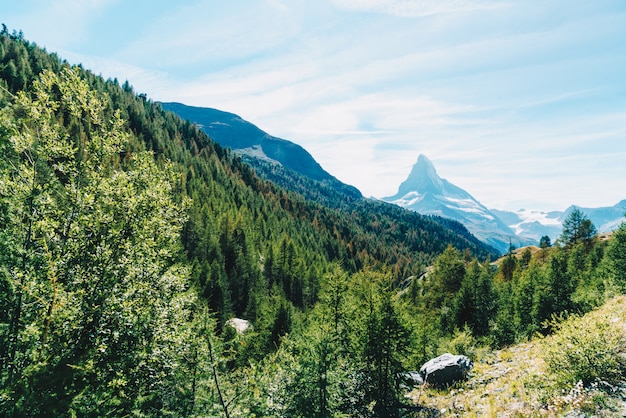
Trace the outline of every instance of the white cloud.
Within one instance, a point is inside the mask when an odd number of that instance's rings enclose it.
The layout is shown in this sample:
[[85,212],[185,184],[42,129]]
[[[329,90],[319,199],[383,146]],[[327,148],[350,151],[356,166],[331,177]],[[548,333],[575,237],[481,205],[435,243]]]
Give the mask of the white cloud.
[[[229,2],[185,2],[173,13],[156,12],[157,20],[146,22],[124,48],[104,59],[79,56],[74,60],[107,76],[126,80],[155,100],[176,101],[235,112],[266,131],[301,144],[333,175],[360,188],[366,195],[391,196],[409,172],[419,153],[429,155],[442,175],[472,193],[488,206],[512,209],[521,201],[543,202],[559,209],[571,203],[585,204],[583,193],[612,201],[626,189],[624,165],[617,160],[626,154],[623,73],[626,68],[623,43],[626,17],[597,3],[582,5],[561,1],[537,4],[515,0],[493,1],[328,0],[320,2],[276,0]],[[31,39],[53,40],[71,50],[73,37],[96,36],[88,26],[112,3],[75,1],[60,3],[66,7],[47,6],[31,17],[32,23],[42,21],[45,31]],[[77,19],[88,14],[85,21],[69,21],[58,34],[54,30],[73,6]],[[419,21],[397,17],[419,17]]]
[[196,1],[192,4],[179,7],[176,12],[162,16],[150,24],[141,37],[132,41],[119,54],[120,58],[134,62],[141,62],[165,68],[180,68],[186,66],[204,67],[208,70],[226,65],[235,65],[242,60],[248,62],[255,55],[266,54],[297,35],[300,29],[300,12],[296,3],[287,6],[285,2],[271,1],[254,1],[246,0],[239,2],[214,2]]
[[52,2],[44,1],[30,1],[26,0],[26,4],[22,4],[21,7],[28,6],[28,12],[13,15],[9,14],[10,19],[14,19],[12,23],[7,21],[18,30],[23,30],[26,38],[52,50],[69,49],[82,43],[88,36],[91,22],[97,19],[104,10],[117,4],[120,0],[60,0]]
[[332,0],[337,7],[349,10],[364,11],[382,13],[400,17],[419,17],[447,13],[464,12],[501,7],[501,4],[484,0]]

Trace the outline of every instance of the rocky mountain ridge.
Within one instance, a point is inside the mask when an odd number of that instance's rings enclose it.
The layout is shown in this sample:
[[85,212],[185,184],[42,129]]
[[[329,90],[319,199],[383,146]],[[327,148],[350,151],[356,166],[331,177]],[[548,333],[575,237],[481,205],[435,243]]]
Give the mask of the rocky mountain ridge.
[[211,108],[189,106],[179,103],[160,103],[165,110],[169,110],[197,125],[214,140],[224,147],[230,148],[239,155],[246,157],[246,161],[256,169],[266,170],[268,163],[282,166],[286,170],[292,171],[318,183],[320,187],[327,188],[351,198],[362,198],[361,192],[356,188],[343,183],[322,168],[309,152],[302,147],[288,140],[272,136],[255,125],[235,114]]

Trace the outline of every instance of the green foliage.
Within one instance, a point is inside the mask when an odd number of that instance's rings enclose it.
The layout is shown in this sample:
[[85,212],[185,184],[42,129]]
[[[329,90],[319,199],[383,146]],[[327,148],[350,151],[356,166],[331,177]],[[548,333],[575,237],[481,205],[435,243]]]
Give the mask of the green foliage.
[[365,393],[366,399],[376,402],[379,408],[387,410],[396,402],[399,396],[398,374],[403,371],[403,360],[408,352],[410,337],[410,331],[404,321],[394,297],[395,293],[390,277],[382,274],[362,273],[355,278],[358,288],[362,326],[359,341],[361,348],[365,374],[371,381]]
[[514,324],[519,334],[530,336],[541,329],[542,316],[539,302],[543,300],[542,292],[547,291],[543,286],[543,279],[545,272],[542,266],[535,262],[531,262],[527,269],[523,270],[516,279],[512,297],[514,317]]
[[492,332],[493,338],[498,346],[504,346],[509,345],[515,342],[518,334],[515,324],[514,282],[510,281],[505,281],[507,282],[500,283],[498,291],[499,296],[498,301],[498,307],[497,314],[494,321]]
[[626,292],[626,223],[622,223],[619,228],[614,234],[607,250],[607,253],[609,261],[609,268],[614,277],[616,284],[622,292]]
[[589,218],[578,208],[575,208],[568,216],[563,223],[563,230],[559,240],[568,247],[579,242],[588,242],[597,232],[595,227]]
[[317,224],[337,223],[338,227],[333,232],[350,245],[350,253],[367,255],[367,259],[359,259],[358,268],[373,260],[386,260],[386,264],[395,264],[394,277],[395,282],[420,271],[412,262],[417,259],[421,264],[428,264],[449,245],[462,249],[468,249],[477,257],[482,260],[495,254],[478,241],[459,223],[451,220],[432,216],[426,216],[379,201],[361,198],[353,194],[351,190],[337,190],[335,182],[318,181],[307,178],[279,165],[248,157],[244,157],[261,177],[265,178],[285,189],[293,191],[309,200],[337,210],[333,212],[318,211],[314,220]]
[[322,286],[320,301],[310,313],[304,327],[287,338],[277,352],[264,367],[273,371],[275,384],[269,384],[268,398],[272,402],[267,406],[272,416],[304,416],[319,417],[344,416],[372,416],[371,406],[377,405],[376,409],[391,411],[400,399],[397,375],[405,369],[405,362],[412,339],[411,332],[403,315],[404,309],[395,296],[389,275],[371,272],[357,273],[350,278],[336,266],[326,277]]
[[552,246],[551,241],[549,236],[545,235],[543,236],[542,236],[539,243],[539,247],[542,249],[548,248]]
[[626,348],[624,344],[624,329],[620,324],[613,321],[608,321],[604,318],[571,316],[565,321],[552,320],[552,326],[556,333],[546,340],[546,348],[544,358],[550,371],[555,378],[556,389],[570,389],[580,380],[585,386],[595,381],[601,381],[613,384],[621,381],[623,374],[626,370],[623,357]]
[[460,252],[450,244],[446,249],[436,260],[431,271],[428,273],[426,283],[424,284],[425,290],[422,292],[424,296],[424,301],[426,308],[431,309],[445,307],[449,310],[453,298],[460,288],[465,275],[465,263]]
[[495,316],[497,307],[497,294],[494,282],[494,276],[488,267],[482,267],[476,260],[467,267],[460,289],[456,294],[453,304],[453,311],[452,315],[455,320],[455,326],[461,328],[467,326],[475,336],[480,337],[487,336],[490,331],[490,325]]
[[[109,121],[103,118],[104,103],[79,77],[76,71],[65,68],[60,75],[46,71],[33,84],[32,94],[19,93],[7,111],[12,160],[2,178],[3,187],[14,192],[6,199],[10,223],[3,230],[12,232],[15,240],[6,252],[13,255],[5,266],[8,275],[10,323],[2,345],[8,347],[5,358],[8,373],[1,375],[7,398],[2,410],[14,414],[46,414],[70,412],[82,415],[121,414],[136,410],[176,411],[183,406],[188,395],[178,387],[177,375],[184,372],[185,330],[177,327],[189,317],[194,295],[187,291],[187,269],[179,263],[182,252],[179,238],[184,219],[184,205],[175,201],[175,173],[170,165],[157,166],[149,153],[142,152],[129,156],[118,168],[112,167],[127,139],[118,112]],[[78,137],[69,134],[67,119],[77,120],[90,129]],[[171,369],[171,363],[181,363],[181,369]]]
[[513,255],[512,251],[510,251],[505,258],[503,258],[499,266],[498,271],[498,276],[501,281],[511,281],[515,273],[519,266],[518,260]]
[[440,344],[439,350],[441,354],[446,353],[450,353],[467,356],[474,359],[478,346],[478,341],[474,337],[470,329],[467,326],[461,330],[457,329],[454,332],[449,338],[445,338]]

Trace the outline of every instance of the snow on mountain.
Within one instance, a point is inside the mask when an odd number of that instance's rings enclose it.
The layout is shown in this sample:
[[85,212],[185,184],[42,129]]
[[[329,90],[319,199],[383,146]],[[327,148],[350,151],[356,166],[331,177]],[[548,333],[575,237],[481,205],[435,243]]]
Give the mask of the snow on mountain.
[[530,244],[532,240],[521,238],[516,235],[514,231],[466,191],[439,177],[433,164],[426,156],[420,155],[406,180],[400,185],[397,193],[393,196],[383,198],[382,200],[413,210],[420,213],[440,216],[457,220],[479,239],[489,244],[503,253],[508,251],[510,244],[520,246]]
[[532,239],[538,241],[544,236],[548,235],[553,243],[560,234],[562,229],[562,216],[564,212],[558,211],[546,212],[542,211],[521,209],[515,212],[504,211],[495,209],[490,210],[497,216],[510,228],[519,236],[524,236]]
[[[594,224],[599,232],[609,232],[618,228],[622,222],[626,221],[624,217],[626,214],[626,199],[625,199],[610,207],[590,208],[586,208],[578,207],[578,209],[585,213]],[[567,209],[562,219],[563,221],[576,206],[572,206]]]
[[622,200],[613,206],[596,208],[584,208],[572,205],[564,211],[556,211],[546,212],[521,209],[515,212],[503,211],[495,209],[490,210],[517,234],[525,236],[538,240],[543,236],[549,236],[553,243],[561,233],[563,223],[574,209],[577,208],[587,216],[594,224],[598,232],[602,233],[612,231],[618,228],[624,220],[624,216],[626,212],[626,200]]

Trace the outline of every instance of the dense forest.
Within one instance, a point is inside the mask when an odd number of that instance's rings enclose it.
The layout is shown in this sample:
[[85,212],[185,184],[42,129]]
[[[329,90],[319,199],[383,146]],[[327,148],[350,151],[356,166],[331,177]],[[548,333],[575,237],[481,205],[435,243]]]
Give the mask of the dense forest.
[[[289,187],[263,180],[242,160],[210,140],[199,128],[163,109],[126,83],[97,76],[80,66],[72,66],[3,26],[0,46],[0,416],[311,416],[396,416],[403,406],[399,375],[444,351],[464,352],[469,344],[502,346],[551,329],[544,324],[556,315],[589,310],[626,287],[626,227],[622,226],[609,240],[601,240],[584,214],[575,212],[556,245],[509,255],[493,264],[496,254],[455,222],[416,214],[388,204],[361,199],[342,201],[328,192],[322,198],[308,191],[310,185]],[[246,319],[249,329],[233,328],[232,318]]]

